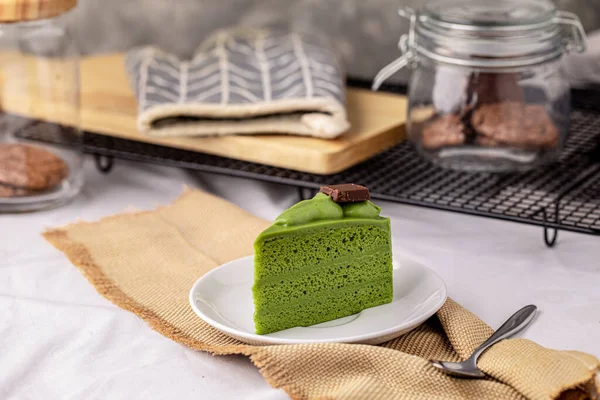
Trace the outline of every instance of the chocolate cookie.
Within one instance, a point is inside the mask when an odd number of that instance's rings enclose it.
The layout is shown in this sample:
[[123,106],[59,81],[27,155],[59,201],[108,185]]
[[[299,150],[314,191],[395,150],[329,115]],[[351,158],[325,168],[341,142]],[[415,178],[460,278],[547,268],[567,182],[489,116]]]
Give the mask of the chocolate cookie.
[[22,197],[36,194],[37,192],[35,191],[19,188],[4,185],[0,184],[0,198],[5,198]]
[[504,145],[527,148],[550,148],[557,147],[559,142],[559,132],[543,105],[528,105],[518,102],[501,102],[503,103],[484,104],[474,111],[471,121],[472,126],[479,135],[477,142],[485,146]]
[[425,125],[422,131],[422,147],[429,149],[434,149],[446,146],[454,146],[464,144],[466,137],[466,128],[459,115],[453,114],[440,115]]
[[13,188],[27,190],[45,190],[53,188],[61,182],[68,174],[68,167],[64,161],[59,157],[51,152],[35,146],[20,144],[0,144],[0,184],[4,186],[8,186]]
[[523,102],[525,99],[525,93],[519,83],[520,75],[517,73],[474,73],[470,76],[467,91],[467,102],[470,104],[476,101],[477,105],[511,101]]

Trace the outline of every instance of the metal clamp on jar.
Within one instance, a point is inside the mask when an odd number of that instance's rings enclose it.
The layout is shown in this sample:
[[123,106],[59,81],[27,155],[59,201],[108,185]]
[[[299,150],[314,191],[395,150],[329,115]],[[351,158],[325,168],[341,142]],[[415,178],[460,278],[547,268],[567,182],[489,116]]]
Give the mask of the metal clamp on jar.
[[375,90],[399,69],[407,67],[412,69],[409,85],[408,126],[409,138],[424,157],[444,167],[474,171],[505,171],[526,170],[556,159],[564,145],[569,129],[570,87],[561,67],[561,57],[569,51],[584,52],[586,45],[585,33],[577,16],[571,13],[558,11],[549,0],[507,0],[493,3],[476,0],[431,0],[418,12],[402,8],[400,15],[410,20],[410,32],[400,38],[399,47],[403,55],[379,72],[372,85]]

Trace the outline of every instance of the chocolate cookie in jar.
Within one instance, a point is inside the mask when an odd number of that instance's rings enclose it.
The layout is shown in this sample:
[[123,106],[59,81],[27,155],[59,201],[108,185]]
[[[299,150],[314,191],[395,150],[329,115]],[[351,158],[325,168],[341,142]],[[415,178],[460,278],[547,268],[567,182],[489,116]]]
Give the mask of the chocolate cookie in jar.
[[64,14],[76,6],[76,0],[9,0],[3,2],[0,11],[0,213],[34,211],[63,204],[79,193],[83,184],[82,161],[82,136],[78,128],[79,120],[79,62],[74,42],[63,23]]
[[428,160],[445,167],[463,170],[496,172],[526,170],[551,162],[560,154],[568,135],[570,107],[570,87],[561,68],[561,59],[566,52],[585,50],[585,34],[577,16],[571,13],[557,11],[550,0],[509,0],[494,2],[484,2],[477,0],[429,0],[421,11],[401,10],[401,15],[411,19],[410,32],[400,39],[401,57],[380,72],[374,82],[374,89],[401,67],[412,68],[409,86],[408,133],[417,150]]

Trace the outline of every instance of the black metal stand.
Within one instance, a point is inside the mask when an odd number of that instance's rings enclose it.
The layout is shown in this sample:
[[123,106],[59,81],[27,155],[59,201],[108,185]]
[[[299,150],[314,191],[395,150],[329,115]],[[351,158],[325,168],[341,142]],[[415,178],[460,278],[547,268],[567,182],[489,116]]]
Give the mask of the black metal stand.
[[[556,245],[558,237],[558,230],[557,226],[560,226],[559,213],[560,208],[559,205],[560,200],[556,200],[551,207],[546,207],[545,207],[540,210],[543,217],[543,225],[542,223],[544,242],[550,249]],[[110,173],[114,165],[114,157],[95,154],[94,157],[98,170],[105,174]],[[308,188],[303,186],[296,186],[298,193],[299,201],[310,199],[314,196],[317,190],[312,188]],[[549,216],[552,212],[553,219],[551,220]],[[549,208],[553,208],[553,212],[548,211]]]
[[89,133],[84,136],[85,151],[94,155],[97,168],[104,173],[110,172],[116,158],[159,164],[288,185],[297,188],[300,200],[311,198],[321,185],[348,182],[369,186],[373,200],[382,200],[539,226],[544,230],[544,242],[550,248],[557,244],[559,230],[600,236],[600,97],[599,93],[573,92],[576,108],[572,115],[570,137],[558,163],[528,173],[505,175],[460,172],[441,169],[422,160],[408,143],[402,143],[363,163],[337,174],[323,176],[156,145]]
[[[547,207],[543,208],[544,226],[544,241],[547,247],[551,248],[555,246],[558,236],[558,229],[555,227],[549,227],[548,214]],[[554,223],[557,224],[559,223],[559,202],[557,201],[554,206]],[[552,236],[550,236],[550,232],[552,232]]]
[[98,154],[94,154],[94,158],[96,167],[99,171],[105,174],[106,174],[110,173],[114,165],[114,157],[112,156],[107,156]]
[[298,192],[298,196],[300,201],[309,199],[313,197],[316,193],[316,190],[298,186],[297,188]]

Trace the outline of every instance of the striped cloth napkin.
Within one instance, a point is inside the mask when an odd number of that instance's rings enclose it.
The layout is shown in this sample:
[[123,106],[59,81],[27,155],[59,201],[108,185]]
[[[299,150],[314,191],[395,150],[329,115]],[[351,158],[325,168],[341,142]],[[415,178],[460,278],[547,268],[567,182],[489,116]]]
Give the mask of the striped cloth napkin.
[[270,133],[291,134],[330,138],[338,137],[349,128],[345,109],[344,76],[339,60],[326,39],[311,34],[263,29],[236,29],[219,31],[204,41],[190,60],[181,60],[173,55],[152,47],[137,48],[130,51],[125,59],[130,80],[138,100],[138,126],[140,131],[150,136],[196,136]]

